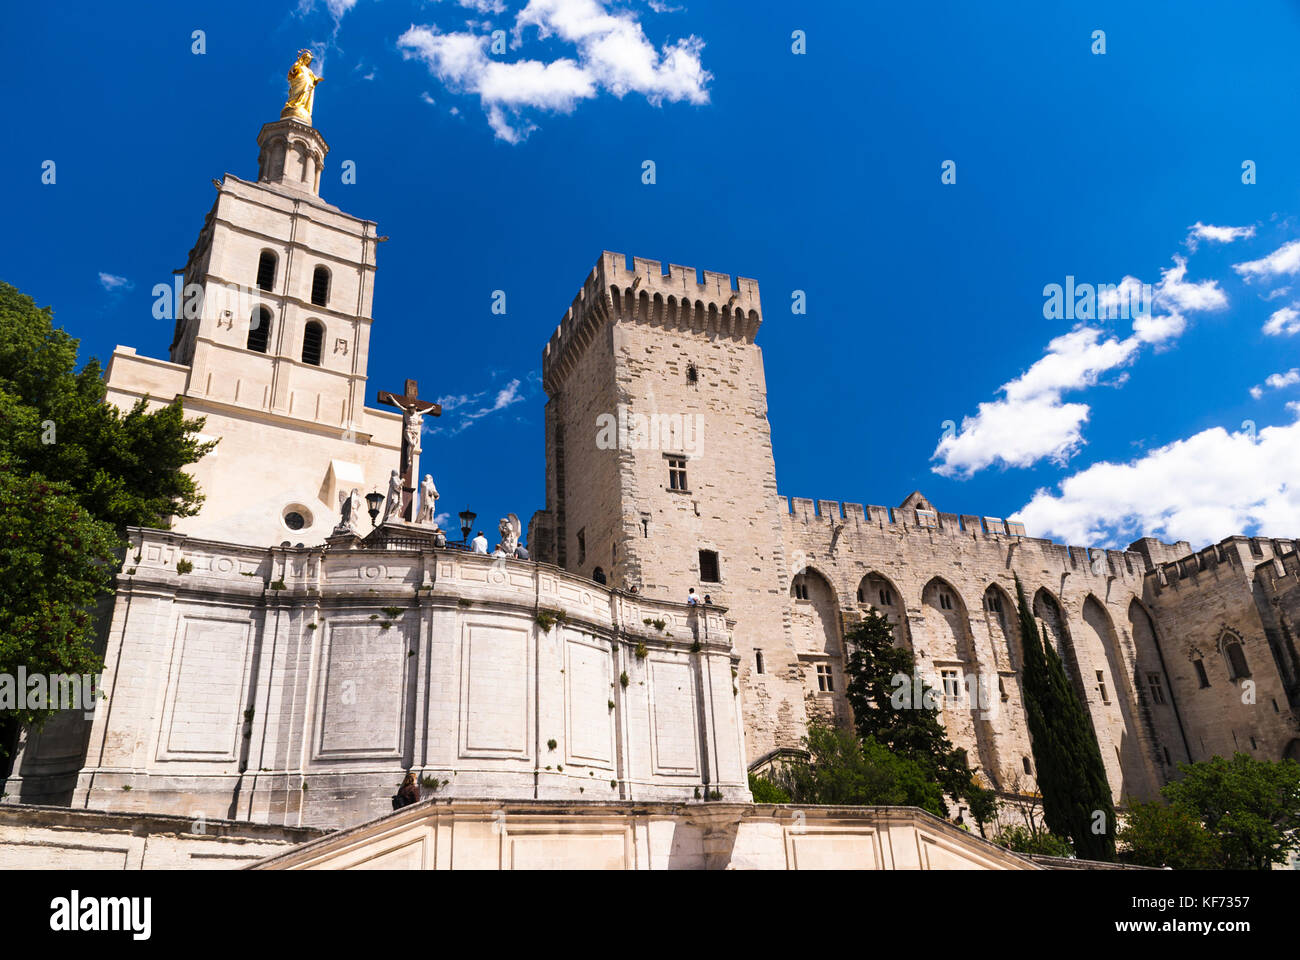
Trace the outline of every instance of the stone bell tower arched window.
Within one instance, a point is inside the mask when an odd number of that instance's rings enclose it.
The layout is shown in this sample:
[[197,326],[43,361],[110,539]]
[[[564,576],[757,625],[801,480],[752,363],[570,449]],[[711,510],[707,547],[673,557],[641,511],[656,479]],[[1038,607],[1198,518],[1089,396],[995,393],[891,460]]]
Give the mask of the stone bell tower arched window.
[[303,363],[319,366],[321,362],[321,350],[324,332],[323,325],[318,321],[308,321],[304,329],[302,352],[301,358]]
[[271,311],[265,305],[255,308],[250,318],[250,325],[246,345],[249,350],[266,353],[269,341],[270,328],[272,317]]
[[278,257],[274,252],[269,250],[263,250],[260,255],[257,276],[257,287],[262,290],[269,291],[274,290]]
[[314,305],[327,307],[330,288],[330,273],[327,267],[317,266],[313,274],[311,300]]

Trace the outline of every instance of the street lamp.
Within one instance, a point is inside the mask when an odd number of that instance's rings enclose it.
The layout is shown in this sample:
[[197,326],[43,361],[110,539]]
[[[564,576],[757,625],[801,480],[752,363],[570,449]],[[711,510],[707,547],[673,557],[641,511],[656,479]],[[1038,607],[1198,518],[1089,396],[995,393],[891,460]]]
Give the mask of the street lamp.
[[384,494],[374,491],[365,496],[368,506],[368,511],[372,521],[372,529],[377,523],[377,517],[379,513],[381,505],[385,498]]
[[458,514],[462,533],[462,543],[467,541],[469,532],[473,529],[474,522],[478,515],[467,508]]

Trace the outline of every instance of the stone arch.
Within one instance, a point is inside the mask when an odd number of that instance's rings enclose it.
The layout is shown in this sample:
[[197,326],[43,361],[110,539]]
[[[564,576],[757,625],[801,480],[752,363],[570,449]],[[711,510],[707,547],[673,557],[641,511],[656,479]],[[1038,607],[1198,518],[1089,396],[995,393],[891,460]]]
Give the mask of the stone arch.
[[[982,676],[971,629],[968,607],[958,590],[946,579],[936,575],[922,589],[921,606],[925,624],[924,653],[938,675],[936,686],[942,695],[944,727],[954,745],[966,750],[970,767],[979,771],[997,788],[1000,774],[996,750],[996,736],[990,720],[997,691],[990,688],[991,677]],[[953,670],[957,675],[950,681],[944,674]],[[956,685],[955,696],[950,696],[950,684]]]
[[[1147,762],[1142,751],[1140,734],[1142,724],[1136,712],[1136,698],[1131,675],[1121,656],[1118,634],[1108,611],[1097,597],[1091,593],[1085,598],[1082,609],[1082,618],[1086,639],[1100,648],[1102,658],[1093,660],[1094,676],[1089,678],[1090,686],[1098,692],[1101,701],[1093,712],[1103,759],[1109,767],[1112,761],[1119,763],[1117,775],[1111,778],[1116,801],[1121,803],[1126,796],[1136,795],[1146,798],[1155,792]],[[1103,666],[1105,671],[1100,678],[1095,676],[1097,666]]]
[[1023,667],[1023,649],[1020,636],[1015,604],[1008,592],[997,583],[991,583],[984,592],[982,602],[983,612],[997,668],[1018,671]]
[[958,659],[972,664],[976,663],[973,639],[971,635],[967,605],[955,587],[944,578],[935,576],[923,587],[921,599],[927,631],[927,652],[932,659]]
[[856,600],[860,607],[872,607],[889,620],[893,626],[896,644],[911,649],[912,645],[908,634],[906,613],[901,592],[891,580],[879,572],[873,570],[861,578],[856,593]]
[[1064,608],[1059,600],[1044,586],[1034,593],[1033,611],[1043,643],[1052,647],[1061,659],[1067,675],[1081,703],[1086,704],[1087,700],[1082,678],[1071,641]]
[[816,568],[806,567],[791,578],[791,599],[796,652],[839,656],[841,649],[838,606],[830,580]]

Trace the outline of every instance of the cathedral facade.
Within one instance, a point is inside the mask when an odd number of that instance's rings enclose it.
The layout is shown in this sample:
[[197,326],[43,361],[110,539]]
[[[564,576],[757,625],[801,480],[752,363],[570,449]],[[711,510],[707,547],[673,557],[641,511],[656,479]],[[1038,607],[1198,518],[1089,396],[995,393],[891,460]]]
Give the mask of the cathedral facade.
[[193,470],[208,501],[171,531],[132,529],[105,635],[107,700],[88,717],[60,717],[26,740],[7,788],[11,800],[231,818],[340,827],[379,815],[406,769],[444,796],[555,800],[747,800],[746,774],[788,758],[813,720],[847,723],[844,632],[871,607],[887,615],[925,680],[941,692],[943,724],[986,782],[1005,794],[1034,791],[1034,768],[1022,697],[1014,580],[1018,575],[1044,636],[1060,653],[1091,718],[1116,801],[1151,798],[1183,762],[1239,751],[1267,760],[1300,755],[1300,569],[1295,542],[1235,536],[1201,550],[1144,538],[1122,552],[1053,544],[1002,518],[943,512],[917,491],[895,508],[782,496],[772,450],[756,281],[603,252],[544,348],[546,503],[529,522],[530,561],[469,555],[401,528],[339,529],[339,508],[351,490],[383,490],[402,450],[402,416],[364,406],[378,235],[375,223],[348,215],[318,196],[327,143],[309,122],[293,115],[262,127],[257,181],[226,175],[177,286],[175,335],[166,361],[118,346],[105,376],[111,403],[183,401],[220,445]]

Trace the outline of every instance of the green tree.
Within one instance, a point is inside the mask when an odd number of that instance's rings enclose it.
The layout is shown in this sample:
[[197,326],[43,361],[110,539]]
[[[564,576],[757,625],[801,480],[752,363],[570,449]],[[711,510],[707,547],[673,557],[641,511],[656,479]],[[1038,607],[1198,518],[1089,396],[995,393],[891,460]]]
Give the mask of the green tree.
[[1050,645],[1043,643],[1017,575],[1016,582],[1019,623],[1024,652],[1023,687],[1025,705],[1045,823],[1053,834],[1070,838],[1079,857],[1110,862],[1115,859],[1115,816],[1113,802],[1098,744],[1088,716],[1068,680],[1061,659]]
[[941,788],[919,764],[896,754],[874,740],[860,740],[853,732],[813,723],[803,741],[808,751],[808,757],[790,762],[777,775],[778,784],[789,796],[792,803],[831,805],[901,805],[916,806],[942,817],[946,815]]
[[[880,744],[895,755],[914,762],[951,798],[965,801],[981,830],[994,817],[996,806],[996,793],[976,782],[964,749],[954,747],[945,732],[937,710],[942,698],[923,679],[916,683],[915,658],[910,650],[896,646],[893,630],[887,618],[873,609],[845,635],[851,647],[845,666],[848,677],[846,696],[854,714],[854,722],[859,737]],[[947,816],[946,806],[942,805],[941,816]]]
[[1122,848],[1120,860],[1136,865],[1179,869],[1216,869],[1222,867],[1222,853],[1218,840],[1195,815],[1181,807],[1155,801],[1146,803],[1136,802],[1130,805],[1125,823],[1118,832],[1117,839]]
[[[0,670],[13,676],[21,665],[29,674],[94,673],[102,668],[92,608],[111,592],[115,555],[125,546],[124,531],[129,525],[168,526],[172,516],[194,515],[202,500],[194,481],[183,469],[212,449],[192,436],[204,421],[185,419],[179,399],[150,413],[143,399],[125,414],[106,402],[100,365],[93,359],[76,370],[78,341],[53,325],[53,313],[6,283],[0,283],[0,529]],[[0,709],[0,749],[7,756],[20,724],[40,722],[49,712]]]
[[748,778],[750,790],[754,800],[757,803],[785,804],[791,802],[791,798],[787,792],[770,778],[750,773]]
[[1244,753],[1236,753],[1230,760],[1216,755],[1206,762],[1180,765],[1181,779],[1166,785],[1161,792],[1173,807],[1181,809],[1201,823],[1217,842],[1219,849],[1219,866],[1223,869],[1270,869],[1272,864],[1286,862],[1291,852],[1300,847],[1300,763],[1290,759],[1274,762],[1257,760]]

